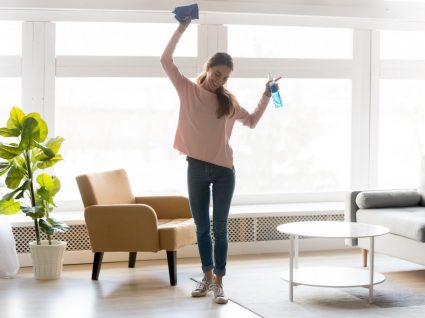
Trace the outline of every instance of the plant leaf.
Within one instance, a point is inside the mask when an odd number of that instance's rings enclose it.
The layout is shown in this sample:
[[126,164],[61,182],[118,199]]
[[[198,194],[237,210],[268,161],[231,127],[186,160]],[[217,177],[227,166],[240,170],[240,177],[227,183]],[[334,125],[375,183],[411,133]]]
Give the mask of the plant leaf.
[[20,134],[20,130],[17,128],[10,129],[8,128],[0,128],[0,135],[6,137],[18,137]]
[[40,219],[39,221],[39,225],[42,232],[48,235],[52,235],[56,232],[55,231],[54,227],[45,220],[44,219]]
[[14,158],[22,153],[22,151],[20,148],[13,145],[10,145],[4,144],[0,142],[0,158],[8,160],[10,160]]
[[4,174],[10,169],[11,165],[9,162],[0,162],[0,176]]
[[40,201],[45,201],[52,205],[56,206],[53,201],[53,199],[50,193],[45,187],[40,187],[42,188],[37,189],[36,193],[38,196],[38,200],[39,198],[40,203],[43,203]]
[[20,191],[21,191],[20,187],[19,189],[17,189],[11,192],[4,195],[3,194],[3,199],[7,200],[11,200],[9,199],[14,198],[15,194],[19,192]]
[[63,160],[62,155],[56,155],[56,156],[46,161],[41,161],[36,164],[38,168],[43,169],[45,169],[54,165],[58,162],[62,160]]
[[25,175],[24,171],[18,167],[14,166],[12,166],[9,171],[6,177],[5,183],[9,189],[16,189],[21,183],[21,182]]
[[19,212],[21,207],[20,203],[15,201],[14,199],[6,200],[7,199],[4,199],[0,200],[0,214],[10,215],[15,214]]
[[44,173],[38,176],[36,180],[40,187],[37,191],[37,195],[43,200],[48,202],[51,205],[56,206],[53,200],[54,195],[60,190],[60,183],[59,179],[55,176],[49,176],[48,174]]
[[25,160],[23,156],[18,156],[13,159],[12,164],[13,165],[18,168],[22,170],[25,174],[27,170],[27,165]]
[[44,219],[40,219],[39,222],[40,228],[45,234],[50,235],[54,235],[54,234],[67,232],[69,230],[69,226],[62,222],[54,219],[52,218],[47,218],[46,220]]
[[36,142],[39,138],[39,130],[37,129],[38,125],[38,124],[37,120],[32,117],[25,117],[25,118],[22,125],[22,129],[21,140],[19,146],[19,148],[23,150],[27,150],[31,149],[35,146],[34,139]]
[[[65,139],[62,137],[56,137],[51,139],[43,146],[49,150],[43,150],[42,145],[36,147],[40,148],[35,150],[34,151],[34,158],[38,161],[45,161],[49,160],[55,156],[58,153],[62,143]],[[53,152],[53,156],[51,153],[49,152]]]
[[46,123],[41,117],[39,113],[33,112],[34,113],[30,113],[25,116],[27,118],[32,118],[36,120],[38,124],[35,130],[34,131],[34,140],[40,143],[44,142],[47,137],[48,133],[48,127]]
[[30,217],[34,220],[36,219],[43,218],[45,215],[45,213],[42,207],[40,206],[33,207],[27,206],[21,206],[21,209],[23,213]]
[[50,177],[47,173],[43,173],[39,175],[38,175],[36,179],[37,183],[41,186],[44,186],[47,190],[53,188],[53,181],[51,175]]
[[22,125],[25,115],[24,113],[19,107],[13,106],[10,112],[10,117],[7,123],[6,128],[11,129],[17,129],[22,130]]
[[15,199],[19,199],[24,197],[25,191],[28,190],[28,181],[25,181],[20,187],[11,192],[4,195],[3,198],[4,199],[8,200],[14,197]]
[[55,176],[50,176],[46,173],[45,173],[38,175],[38,176],[36,180],[38,184],[42,187],[44,187],[50,194],[51,192],[53,197],[59,190],[60,188],[60,183],[59,179]]
[[47,160],[52,159],[55,155],[55,154],[52,149],[48,148],[37,142],[36,141],[35,145],[39,150],[40,148],[42,152],[41,153],[45,156],[41,157],[44,159],[40,159],[36,158],[38,160]]
[[64,140],[64,138],[59,136],[58,137],[52,138],[46,143],[46,147],[50,148],[56,155],[58,153],[61,146]]
[[15,199],[20,199],[24,198],[25,193],[26,189],[25,187],[25,190],[22,186],[22,190],[15,196]]

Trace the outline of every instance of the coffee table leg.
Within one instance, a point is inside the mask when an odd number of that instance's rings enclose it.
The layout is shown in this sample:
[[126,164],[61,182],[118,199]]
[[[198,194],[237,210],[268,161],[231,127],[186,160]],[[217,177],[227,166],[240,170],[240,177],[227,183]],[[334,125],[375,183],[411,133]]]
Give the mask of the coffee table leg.
[[294,268],[296,269],[298,268],[299,250],[299,237],[298,235],[294,235]]
[[374,238],[372,235],[370,238],[370,276],[369,295],[369,303],[372,303],[373,301],[373,282],[374,276],[373,278],[374,272]]
[[289,298],[290,302],[293,302],[293,277],[294,259],[294,235],[292,234],[290,234],[290,257],[289,276]]

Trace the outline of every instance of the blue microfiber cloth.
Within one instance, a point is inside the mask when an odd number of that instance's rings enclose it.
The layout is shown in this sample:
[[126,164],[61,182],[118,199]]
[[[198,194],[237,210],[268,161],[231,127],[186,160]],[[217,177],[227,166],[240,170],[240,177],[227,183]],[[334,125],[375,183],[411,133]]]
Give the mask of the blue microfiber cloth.
[[191,18],[192,20],[200,18],[199,17],[199,10],[198,5],[197,3],[189,5],[176,7],[172,13],[176,14],[175,15],[175,18],[180,22],[184,22]]

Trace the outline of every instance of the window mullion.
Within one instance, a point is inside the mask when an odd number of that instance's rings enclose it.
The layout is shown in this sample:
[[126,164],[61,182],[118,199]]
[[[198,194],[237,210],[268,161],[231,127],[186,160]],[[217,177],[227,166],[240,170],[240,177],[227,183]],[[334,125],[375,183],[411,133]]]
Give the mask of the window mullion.
[[374,29],[371,33],[371,48],[370,52],[371,60],[370,64],[371,68],[370,87],[371,85],[370,110],[370,140],[369,183],[369,187],[376,188],[378,184],[378,175],[379,131],[379,100],[380,88],[379,84],[380,78],[380,43],[379,32]]
[[369,187],[369,181],[370,139],[370,112],[371,86],[370,43],[371,33],[367,30],[355,30],[353,38],[353,69],[352,92],[352,98],[351,147],[351,188],[355,189],[360,188],[365,188]]
[[50,22],[23,22],[22,71],[22,103],[23,107],[26,112],[39,112],[46,120],[50,128],[49,134],[54,134],[54,92],[55,70],[55,31],[54,24]]

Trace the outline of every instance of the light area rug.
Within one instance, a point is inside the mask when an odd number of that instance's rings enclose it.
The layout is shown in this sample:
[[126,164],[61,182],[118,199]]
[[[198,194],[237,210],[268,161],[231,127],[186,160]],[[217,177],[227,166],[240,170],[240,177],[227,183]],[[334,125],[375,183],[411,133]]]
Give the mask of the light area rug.
[[[258,261],[251,267],[249,263],[232,265],[230,261],[224,283],[224,289],[230,300],[260,316],[269,318],[280,317],[297,317],[310,318],[325,317],[329,318],[338,317],[350,318],[355,317],[384,317],[388,318],[399,317],[425,317],[425,268],[404,261],[400,261],[377,255],[375,266],[375,270],[385,273],[386,279],[383,283],[374,286],[374,301],[371,305],[368,301],[369,289],[364,287],[346,288],[330,288],[303,286],[295,286],[294,291],[294,302],[289,301],[289,284],[280,278],[280,273],[289,267],[287,257],[281,260],[271,259],[266,259],[258,266]],[[421,288],[415,289],[413,284],[402,282],[397,277],[397,270],[407,271],[413,282],[417,279],[423,282]],[[355,258],[349,257],[341,260],[341,266],[345,266],[349,263],[356,265]],[[308,266],[323,263],[323,258],[316,257],[308,261]],[[383,270],[391,270],[396,272],[383,272]],[[193,279],[199,282],[200,276]],[[331,261],[334,266],[336,257]]]

